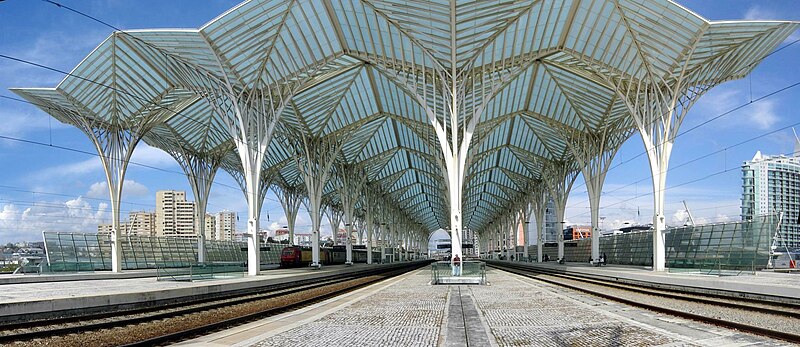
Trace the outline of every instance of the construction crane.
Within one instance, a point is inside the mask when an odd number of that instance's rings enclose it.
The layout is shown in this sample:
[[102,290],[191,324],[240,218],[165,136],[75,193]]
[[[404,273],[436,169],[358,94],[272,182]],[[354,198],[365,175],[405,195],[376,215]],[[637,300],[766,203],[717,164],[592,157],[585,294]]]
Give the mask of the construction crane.
[[688,219],[692,226],[695,226],[695,221],[694,223],[693,217],[689,209],[685,200],[682,201],[688,216]]

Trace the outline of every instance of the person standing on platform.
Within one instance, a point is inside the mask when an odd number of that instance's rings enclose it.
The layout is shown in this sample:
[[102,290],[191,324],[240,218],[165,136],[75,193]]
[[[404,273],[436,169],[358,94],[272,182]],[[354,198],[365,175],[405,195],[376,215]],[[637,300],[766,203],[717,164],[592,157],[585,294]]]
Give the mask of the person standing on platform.
[[453,256],[453,276],[461,276],[461,260],[457,254]]

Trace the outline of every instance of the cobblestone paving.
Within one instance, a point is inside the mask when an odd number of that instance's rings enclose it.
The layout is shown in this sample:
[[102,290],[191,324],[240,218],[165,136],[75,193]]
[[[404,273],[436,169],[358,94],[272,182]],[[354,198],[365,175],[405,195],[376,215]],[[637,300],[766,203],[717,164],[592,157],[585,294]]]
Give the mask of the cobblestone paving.
[[671,338],[616,319],[577,301],[557,296],[547,288],[524,284],[515,280],[511,276],[490,270],[488,276],[491,286],[473,286],[469,287],[486,323],[499,346],[648,346],[661,345],[680,342]]
[[420,271],[404,280],[373,294],[345,308],[345,311],[339,311],[325,316],[309,324],[278,334],[260,342],[257,346],[324,346],[333,347],[356,346],[437,346],[445,312],[448,286],[429,286],[430,272]]

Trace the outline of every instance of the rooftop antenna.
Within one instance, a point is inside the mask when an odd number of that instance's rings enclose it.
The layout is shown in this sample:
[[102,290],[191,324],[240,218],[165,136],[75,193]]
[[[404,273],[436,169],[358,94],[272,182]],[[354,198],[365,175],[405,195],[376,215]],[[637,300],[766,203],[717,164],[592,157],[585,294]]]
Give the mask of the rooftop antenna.
[[798,136],[794,128],[792,128],[793,133],[795,137],[794,151],[793,152],[792,156],[798,157],[799,155],[800,157],[800,138],[798,138]]

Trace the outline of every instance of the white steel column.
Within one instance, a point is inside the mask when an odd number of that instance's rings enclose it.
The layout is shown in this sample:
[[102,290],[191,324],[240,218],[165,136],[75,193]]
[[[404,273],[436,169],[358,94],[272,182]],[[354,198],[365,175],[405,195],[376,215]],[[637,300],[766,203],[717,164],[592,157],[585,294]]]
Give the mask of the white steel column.
[[540,182],[533,187],[530,194],[530,209],[535,219],[535,230],[537,234],[537,262],[543,262],[543,245],[544,241],[543,230],[545,225],[544,221],[545,217],[546,203],[547,202],[544,183]]
[[126,169],[135,147],[141,137],[128,131],[123,130],[111,131],[113,130],[95,129],[95,136],[84,130],[93,142],[103,165],[104,171],[109,189],[112,217],[111,251],[112,255],[112,271],[116,273],[122,272],[121,226],[120,219],[120,207]]
[[367,186],[364,192],[365,193],[363,198],[365,202],[365,222],[367,243],[366,247],[367,253],[366,258],[367,264],[373,264],[372,254],[373,234],[372,211],[372,206],[375,201],[373,196],[368,193],[369,187]]
[[530,261],[529,252],[529,245],[530,241],[529,237],[530,227],[530,221],[532,216],[533,210],[533,203],[528,202],[524,208],[521,212],[523,216],[523,234],[523,255],[526,261]]
[[[302,82],[274,85],[267,82],[270,78],[265,70],[263,77],[256,79],[258,85],[253,85],[251,90],[246,91],[234,86],[233,82],[225,78],[223,90],[213,92],[206,98],[218,115],[222,116],[226,131],[231,136],[241,163],[243,188],[248,204],[247,235],[248,259],[248,275],[255,276],[260,273],[260,246],[258,238],[260,213],[266,189],[263,168],[266,158],[267,149],[272,139],[281,114]],[[218,61],[221,70],[223,62]]]
[[338,237],[337,237],[339,229],[339,225],[341,224],[342,215],[342,211],[338,209],[332,205],[327,205],[326,210],[326,215],[328,216],[329,224],[331,227],[332,236],[334,245],[338,245]]
[[550,162],[545,164],[543,168],[543,179],[555,204],[556,214],[556,224],[559,229],[556,233],[558,244],[558,259],[563,261],[564,255],[564,241],[563,237],[564,221],[564,217],[567,200],[572,186],[577,177],[578,169],[574,163],[570,162],[561,161],[559,162]]
[[271,188],[278,198],[284,211],[287,221],[289,244],[294,246],[294,240],[296,220],[301,205],[304,198],[302,192],[304,191],[303,187],[290,187],[286,185],[277,184]]
[[614,130],[621,126],[604,126],[602,132],[584,132],[564,128],[568,145],[579,164],[586,185],[590,203],[592,232],[591,255],[593,261],[598,262],[600,257],[599,240],[600,233],[599,222],[599,208],[602,189],[606,174],[616,153],[624,141],[630,136],[632,129]]
[[504,227],[504,238],[506,246],[506,260],[511,261],[512,257],[516,250],[512,250],[513,245],[513,241],[512,239],[513,235],[514,221],[513,211],[509,211],[509,214],[505,217],[506,221],[506,225]]
[[322,202],[323,192],[331,173],[331,168],[337,156],[340,146],[344,139],[338,138],[313,138],[305,134],[290,134],[294,143],[295,154],[294,159],[305,183],[308,196],[308,209],[312,222],[312,259],[311,268],[321,268],[319,240],[321,220],[324,209]]
[[382,222],[379,231],[380,229],[380,263],[385,263],[386,261],[386,246],[388,233],[389,225]]

